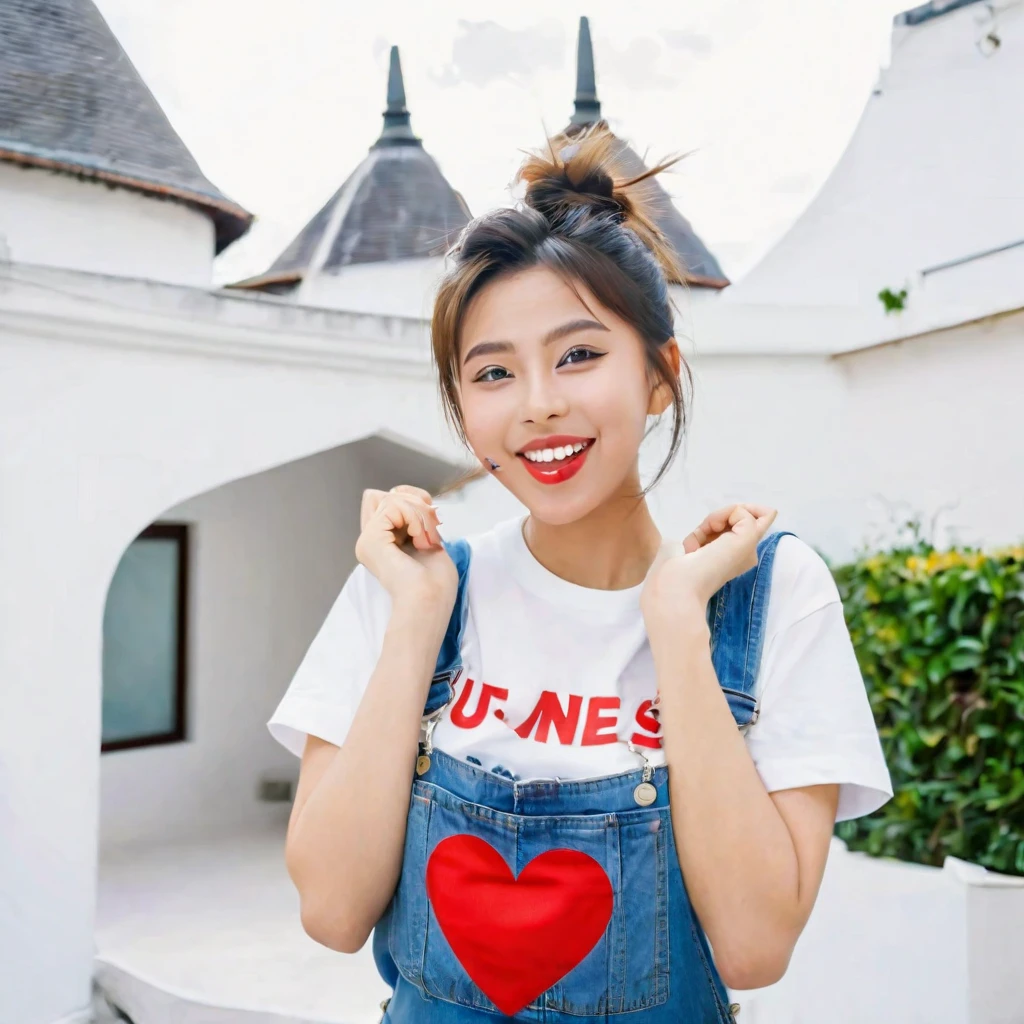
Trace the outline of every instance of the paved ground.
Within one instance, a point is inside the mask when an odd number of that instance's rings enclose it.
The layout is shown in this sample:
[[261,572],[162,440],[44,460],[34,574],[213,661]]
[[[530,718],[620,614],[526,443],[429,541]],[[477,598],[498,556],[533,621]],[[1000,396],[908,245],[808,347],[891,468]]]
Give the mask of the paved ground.
[[338,954],[315,943],[301,930],[297,896],[283,865],[284,833],[278,828],[266,832],[198,842],[107,850],[101,855],[96,937],[98,977],[121,1008],[138,1024],[307,1024],[376,1024],[380,1017],[379,1003],[389,992],[375,970],[369,945],[353,956]]

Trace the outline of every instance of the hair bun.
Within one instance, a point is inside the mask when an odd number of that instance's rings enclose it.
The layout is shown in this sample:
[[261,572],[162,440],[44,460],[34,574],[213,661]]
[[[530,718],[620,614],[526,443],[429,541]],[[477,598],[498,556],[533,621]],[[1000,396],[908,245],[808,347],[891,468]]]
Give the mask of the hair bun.
[[549,139],[547,148],[529,153],[517,173],[513,183],[526,182],[525,204],[541,213],[555,230],[580,210],[603,216],[633,231],[654,254],[670,279],[683,280],[678,257],[653,218],[658,201],[654,189],[654,176],[675,163],[680,157],[671,158],[637,175],[629,173],[626,144],[612,133],[604,121],[571,134],[563,133]]
[[560,170],[538,178],[528,185],[525,201],[528,205],[542,214],[553,225],[557,225],[571,210],[582,208],[613,216],[620,223],[625,220],[626,212],[623,205],[616,196],[614,179],[604,170],[596,168],[574,179],[569,170],[570,163],[566,160]]

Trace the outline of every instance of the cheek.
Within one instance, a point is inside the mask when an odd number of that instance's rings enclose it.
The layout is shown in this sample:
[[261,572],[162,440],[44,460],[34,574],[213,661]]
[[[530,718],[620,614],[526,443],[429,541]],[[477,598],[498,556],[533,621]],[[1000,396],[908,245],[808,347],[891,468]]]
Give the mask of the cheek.
[[623,360],[618,366],[609,365],[608,372],[592,375],[584,384],[580,398],[594,423],[614,440],[620,439],[625,443],[631,443],[641,438],[646,427],[648,406],[650,397],[643,370]]
[[468,389],[462,393],[462,410],[464,431],[471,448],[479,455],[486,455],[501,445],[507,431],[508,422],[506,406],[499,393],[481,394],[479,389]]

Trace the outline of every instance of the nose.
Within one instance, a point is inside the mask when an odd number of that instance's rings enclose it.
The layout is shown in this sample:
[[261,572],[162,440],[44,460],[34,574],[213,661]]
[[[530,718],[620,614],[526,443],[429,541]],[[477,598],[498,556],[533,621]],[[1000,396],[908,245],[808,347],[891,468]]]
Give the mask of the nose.
[[567,415],[568,411],[568,402],[555,375],[537,373],[529,376],[524,389],[521,422],[540,423]]

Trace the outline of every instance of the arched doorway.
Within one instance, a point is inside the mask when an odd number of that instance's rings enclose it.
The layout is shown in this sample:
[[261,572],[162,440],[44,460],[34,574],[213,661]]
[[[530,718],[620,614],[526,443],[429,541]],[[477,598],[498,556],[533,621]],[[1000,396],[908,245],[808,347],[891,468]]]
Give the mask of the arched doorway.
[[[264,726],[353,566],[359,504],[363,488],[412,483],[436,492],[459,468],[391,438],[375,435],[218,486],[170,508],[126,550],[108,592],[104,629],[105,730],[109,720],[119,733],[101,756],[100,855],[97,913],[97,978],[110,999],[134,1020],[177,1019],[191,1003],[322,1018],[332,1005],[357,1020],[377,1006],[380,984],[368,955],[343,958],[315,944],[301,932],[297,901],[283,866],[283,841],[298,762],[272,741]],[[153,541],[175,545],[176,555],[132,558]],[[146,685],[155,691],[136,705],[123,696]],[[161,730],[154,705],[181,726]],[[163,659],[150,657],[145,644],[158,635]],[[130,729],[133,707],[141,730],[132,743]],[[118,700],[128,711],[116,716]]]

